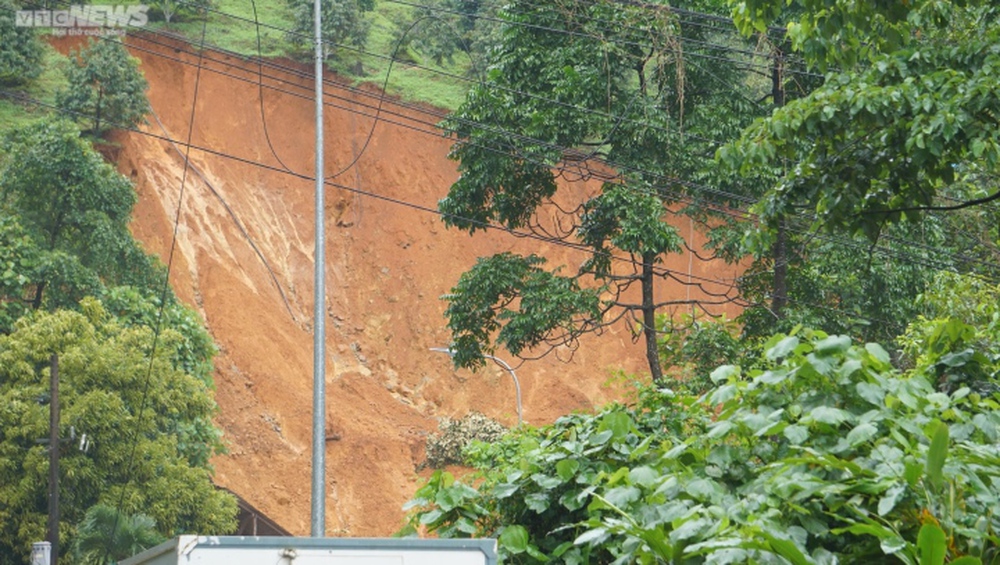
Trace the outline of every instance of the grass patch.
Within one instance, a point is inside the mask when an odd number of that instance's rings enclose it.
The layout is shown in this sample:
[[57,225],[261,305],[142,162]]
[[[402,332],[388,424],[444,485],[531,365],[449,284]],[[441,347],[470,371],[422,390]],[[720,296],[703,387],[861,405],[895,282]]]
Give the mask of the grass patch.
[[[392,65],[387,85],[387,91],[408,101],[422,102],[447,110],[453,110],[461,104],[471,83],[463,79],[447,75],[465,76],[470,65],[467,59],[463,60],[461,55],[457,56],[454,63],[438,65],[430,60],[410,51],[401,55],[403,59],[413,59],[416,64],[399,60],[401,54],[395,53],[399,31],[398,23],[410,21],[412,12],[410,7],[388,2],[376,3],[376,10],[371,14],[372,28],[365,51],[382,56],[361,56],[366,77],[353,77],[358,82],[372,83],[381,87],[390,66],[389,57],[396,55],[397,59]],[[338,72],[344,71],[331,65]],[[359,58],[355,52],[353,59]]]
[[[375,10],[367,15],[373,21],[367,46],[360,51],[347,48],[340,49],[326,64],[329,69],[357,84],[366,83],[382,86],[396,45],[399,23],[410,21],[412,12],[410,7],[388,2],[377,2]],[[432,61],[420,60],[420,56],[409,51],[404,58],[413,59],[422,69],[410,62],[395,61],[392,65],[387,87],[388,92],[406,101],[426,103],[447,110],[454,110],[463,100],[470,83],[460,78],[449,77],[435,70],[463,77],[471,64],[459,56],[453,64],[436,65]],[[215,11],[209,14],[205,35],[208,44],[246,56],[257,57],[257,31],[253,22],[253,9],[250,0],[217,0]],[[261,44],[260,53],[265,58],[287,57],[305,62],[311,61],[311,53],[304,53],[289,41],[282,29],[291,29],[294,24],[292,12],[286,0],[256,0],[258,18],[262,24],[260,31]],[[202,21],[175,22],[168,26],[163,22],[151,22],[148,27],[153,30],[177,33],[196,43],[201,39]]]
[[[46,105],[54,105],[56,92],[68,84],[65,77],[65,68],[69,63],[68,58],[60,54],[52,47],[46,43],[44,47],[43,62],[44,67],[41,75],[27,87],[15,90],[23,93],[26,97],[39,100]],[[9,98],[0,98],[0,134],[15,129],[28,126],[45,119],[50,119],[57,113],[52,108],[13,100]]]
[[[258,56],[257,31],[253,16],[253,5],[250,0],[216,0],[213,12],[209,13],[205,33],[206,43],[247,56]],[[293,26],[292,12],[285,0],[256,0],[256,7],[260,29],[260,54],[264,57],[275,57],[288,56],[292,50],[291,44],[280,29],[289,29]],[[200,41],[203,25],[201,21],[172,22],[169,26],[162,21],[149,24],[150,29],[179,33],[193,41]]]

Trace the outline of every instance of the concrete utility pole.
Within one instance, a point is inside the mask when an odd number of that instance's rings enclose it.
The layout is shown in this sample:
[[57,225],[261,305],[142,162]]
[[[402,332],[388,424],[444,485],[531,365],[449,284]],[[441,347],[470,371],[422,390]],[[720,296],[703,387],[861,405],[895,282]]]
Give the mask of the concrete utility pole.
[[311,537],[325,537],[325,365],[325,253],[323,127],[323,52],[321,18],[321,0],[314,0],[315,68],[315,112],[316,116],[315,135],[316,140],[315,157],[315,262],[314,285],[314,372],[311,513]]
[[59,387],[58,366],[58,355],[52,354],[50,361],[50,423],[49,446],[49,499],[47,540],[50,544],[50,563],[57,563],[59,555],[59,487],[60,415],[58,391]]

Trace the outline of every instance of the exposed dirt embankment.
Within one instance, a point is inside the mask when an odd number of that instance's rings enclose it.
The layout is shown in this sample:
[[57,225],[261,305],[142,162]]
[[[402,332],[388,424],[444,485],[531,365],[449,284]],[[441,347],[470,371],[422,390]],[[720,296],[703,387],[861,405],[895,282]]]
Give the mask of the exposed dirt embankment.
[[[189,171],[184,184],[171,277],[178,296],[201,312],[221,350],[216,362],[217,399],[229,454],[215,458],[216,482],[240,494],[295,534],[309,533],[312,366],[313,182],[280,172],[284,165],[304,175],[312,175],[313,117],[310,80],[269,69],[263,83],[306,98],[264,88],[263,107],[274,156],[265,137],[255,64],[209,52],[199,76],[197,56],[132,37],[133,53],[141,59],[155,116],[144,130],[228,155],[232,158],[192,148],[190,156],[197,171]],[[335,178],[335,182],[382,197],[365,196],[329,186],[326,192],[327,308],[328,534],[375,537],[390,534],[402,524],[401,506],[416,488],[426,434],[436,429],[438,418],[478,410],[507,424],[516,422],[513,387],[505,372],[493,367],[478,374],[452,371],[448,357],[427,350],[448,343],[441,298],[477,257],[501,251],[538,252],[573,269],[586,258],[582,253],[492,231],[472,237],[446,228],[432,210],[456,177],[455,164],[445,158],[451,143],[439,134],[420,132],[437,118],[388,103],[382,118],[368,143],[373,111],[377,99],[338,88],[329,88],[325,123],[327,175],[342,171],[365,148],[355,165]],[[623,326],[596,338],[586,338],[567,364],[552,356],[517,367],[523,388],[525,420],[539,425],[571,411],[590,409],[615,395],[604,385],[616,370],[643,372],[644,355]],[[120,133],[120,169],[134,180],[140,197],[132,228],[149,250],[167,259],[184,174],[182,156],[169,142],[142,134]],[[732,268],[693,261],[695,276],[732,277]],[[582,198],[598,185],[582,183],[572,189]],[[687,255],[669,267],[688,273]],[[289,312],[267,267],[288,298]],[[664,289],[684,297],[686,288]]]

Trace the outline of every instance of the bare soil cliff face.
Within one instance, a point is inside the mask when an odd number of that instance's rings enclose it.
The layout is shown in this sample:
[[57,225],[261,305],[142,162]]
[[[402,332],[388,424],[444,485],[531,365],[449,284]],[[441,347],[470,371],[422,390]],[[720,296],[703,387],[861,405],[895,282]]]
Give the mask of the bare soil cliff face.
[[[265,134],[256,64],[208,51],[204,60],[168,46],[133,37],[129,41],[147,77],[154,116],[143,134],[118,132],[120,170],[133,180],[140,195],[132,230],[148,249],[168,261],[175,217],[179,218],[170,279],[178,295],[201,313],[221,350],[216,360],[216,397],[221,409],[218,420],[230,453],[214,458],[215,482],[236,492],[295,534],[308,535],[311,455],[313,216],[313,181],[280,172],[283,166],[305,175],[312,175],[313,132],[312,81],[270,69],[280,80],[264,78],[263,107],[274,157]],[[402,526],[402,505],[418,486],[425,439],[442,417],[460,417],[474,409],[512,426],[516,421],[513,386],[507,374],[495,366],[476,374],[453,370],[447,357],[427,349],[449,343],[442,298],[477,257],[502,251],[537,252],[573,270],[586,258],[582,253],[491,230],[473,237],[445,227],[432,211],[457,177],[455,164],[446,158],[451,143],[438,132],[422,132],[435,117],[388,102],[377,125],[371,117],[377,98],[329,86],[325,123],[327,175],[342,172],[333,181],[378,197],[326,187],[327,301],[327,528],[330,536],[385,536]],[[644,354],[625,326],[585,340],[572,355],[566,351],[518,366],[527,422],[538,425],[575,410],[589,410],[615,397],[616,389],[605,385],[616,371],[644,372]],[[697,276],[732,279],[733,268],[678,257],[668,267]],[[185,176],[181,152],[162,137],[184,142],[190,134],[194,169]],[[593,182],[572,187],[580,199],[599,186]],[[683,298],[688,290],[679,285],[663,290]],[[289,300],[287,309],[267,266]],[[253,240],[266,265],[241,230]]]

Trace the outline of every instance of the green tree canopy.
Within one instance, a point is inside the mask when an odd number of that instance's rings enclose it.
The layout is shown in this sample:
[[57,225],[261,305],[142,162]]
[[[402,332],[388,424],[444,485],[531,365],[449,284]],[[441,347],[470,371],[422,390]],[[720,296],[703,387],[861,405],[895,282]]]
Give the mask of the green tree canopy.
[[131,285],[146,292],[158,287],[162,279],[152,259],[144,253],[131,236],[127,226],[137,197],[130,182],[102,159],[71,123],[58,121],[37,124],[11,133],[4,141],[0,163],[0,237],[6,244],[0,251],[5,262],[4,277],[0,287],[16,309],[25,301],[35,308],[74,307],[83,296],[100,294],[102,285]]
[[488,0],[431,0],[414,9],[413,19],[397,23],[399,33],[404,45],[410,46],[439,65],[446,61],[452,64],[455,53],[464,53],[472,63],[471,74],[475,77],[482,69],[478,68],[491,46],[501,41],[498,31],[498,3]]
[[98,135],[115,126],[132,127],[145,122],[145,117],[150,109],[146,95],[147,83],[140,69],[138,60],[130,55],[120,40],[109,38],[90,40],[86,46],[71,53],[72,64],[67,68],[68,88],[57,94],[57,105],[73,119],[90,125],[86,131]]
[[[374,0],[321,0],[321,10],[322,38],[324,42],[324,59],[333,56],[337,51],[336,45],[348,45],[356,47],[363,47],[367,40],[371,24],[365,15],[374,9]],[[288,40],[306,51],[313,45],[315,19],[314,14],[314,2],[310,0],[288,0],[293,12],[294,24]]]
[[[65,547],[69,547],[87,510],[99,503],[116,508],[128,516],[142,512],[156,521],[158,533],[166,537],[188,532],[224,534],[234,528],[235,499],[213,487],[203,450],[188,447],[195,439],[191,431],[209,426],[216,407],[208,384],[183,370],[175,363],[186,340],[175,330],[165,328],[150,365],[153,330],[144,326],[128,326],[109,314],[97,300],[85,299],[81,311],[36,312],[21,319],[12,333],[0,337],[0,501],[0,564],[24,563],[32,542],[45,538],[48,460],[45,447],[35,440],[48,436],[48,407],[39,402],[48,390],[49,356],[59,355],[62,437],[68,438],[71,426],[79,434],[86,433],[93,444],[85,453],[69,442],[61,447],[61,526]],[[217,431],[209,452],[220,448]]]
[[[542,261],[507,254],[494,257],[467,272],[448,298],[449,325],[455,340],[457,364],[481,364],[481,353],[502,344],[516,355],[532,347],[561,344],[620,319],[633,325],[646,344],[648,365],[655,381],[662,378],[656,353],[656,312],[691,301],[657,301],[656,285],[684,283],[661,266],[666,254],[680,252],[684,241],[669,221],[680,199],[692,210],[725,206],[733,195],[703,190],[693,179],[729,182],[716,175],[710,160],[717,137],[729,138],[765,109],[746,97],[732,95],[732,85],[747,82],[746,64],[721,56],[734,46],[747,47],[716,19],[690,25],[665,5],[603,1],[580,4],[516,1],[499,9],[498,43],[487,51],[485,80],[471,89],[464,104],[444,124],[457,139],[451,153],[462,175],[439,205],[447,224],[473,233],[494,224],[580,245],[591,255],[580,267],[563,273],[541,268]],[[601,191],[561,216],[554,227],[540,224],[534,213],[556,196],[559,178],[605,178]],[[470,292],[488,286],[495,270],[483,268],[485,263],[509,272],[530,264],[534,284],[514,285],[497,294],[494,304],[484,304]],[[600,303],[566,300],[567,292],[598,293]],[[482,327],[470,327],[469,311],[481,312]],[[694,307],[727,302],[731,297],[695,301]]]
[[[788,104],[746,130],[739,141],[719,151],[720,158],[747,173],[760,168],[784,167],[783,177],[756,208],[772,223],[802,208],[814,210],[818,224],[829,229],[841,228],[876,239],[888,222],[920,217],[928,212],[958,209],[1000,199],[995,178],[1000,157],[1000,94],[1000,75],[994,70],[1000,63],[1000,9],[994,3],[920,0],[912,2],[866,2],[798,0],[793,3],[802,15],[789,21],[787,34],[796,48],[817,67],[830,69],[823,85],[808,96]],[[745,29],[762,28],[781,14],[785,2],[750,0],[735,3],[734,10]]]
[[0,0],[0,85],[9,86],[20,86],[38,77],[42,70],[43,46],[37,36],[35,28],[27,26],[18,26],[16,20],[16,13],[20,8],[19,4],[11,0]]

